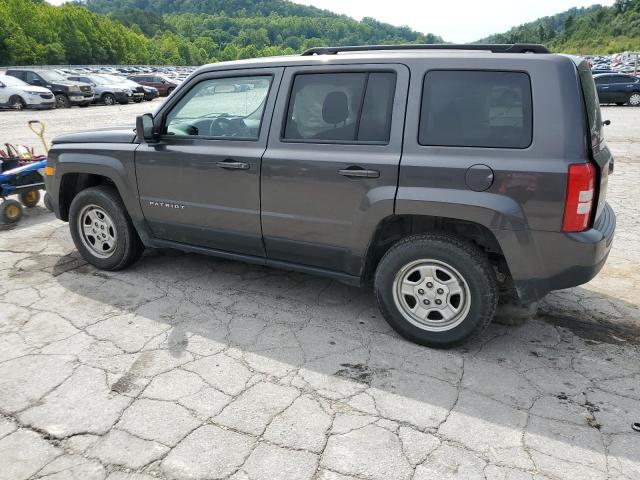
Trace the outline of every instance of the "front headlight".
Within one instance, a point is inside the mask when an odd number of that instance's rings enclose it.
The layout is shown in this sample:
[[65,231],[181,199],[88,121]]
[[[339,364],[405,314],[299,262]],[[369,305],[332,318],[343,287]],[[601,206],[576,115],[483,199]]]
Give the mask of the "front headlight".
[[73,85],[69,87],[69,92],[77,93],[82,91],[81,90],[80,86],[76,85]]
[[29,95],[38,96],[42,93],[46,93],[45,92],[33,91],[27,91],[25,92]]

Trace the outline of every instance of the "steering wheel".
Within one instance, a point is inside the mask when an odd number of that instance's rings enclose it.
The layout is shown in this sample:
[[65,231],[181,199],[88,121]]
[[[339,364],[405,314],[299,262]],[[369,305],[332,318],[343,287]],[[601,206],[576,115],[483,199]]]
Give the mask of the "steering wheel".
[[232,124],[231,119],[224,117],[219,117],[211,122],[209,132],[209,136],[215,137],[218,136],[229,136],[231,130]]

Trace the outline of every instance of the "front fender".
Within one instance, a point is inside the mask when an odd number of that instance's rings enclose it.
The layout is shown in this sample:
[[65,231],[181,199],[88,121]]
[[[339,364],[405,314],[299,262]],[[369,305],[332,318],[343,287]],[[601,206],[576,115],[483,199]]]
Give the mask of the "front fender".
[[137,144],[102,144],[94,143],[89,147],[85,144],[66,144],[54,145],[48,155],[47,165],[55,168],[55,174],[51,177],[47,177],[46,182],[47,190],[53,198],[57,213],[59,217],[59,210],[58,206],[63,193],[60,189],[63,177],[67,174],[84,174],[97,175],[107,178],[115,185],[130,216],[134,222],[142,222],[143,218],[138,198],[137,185],[135,171],[134,154]]

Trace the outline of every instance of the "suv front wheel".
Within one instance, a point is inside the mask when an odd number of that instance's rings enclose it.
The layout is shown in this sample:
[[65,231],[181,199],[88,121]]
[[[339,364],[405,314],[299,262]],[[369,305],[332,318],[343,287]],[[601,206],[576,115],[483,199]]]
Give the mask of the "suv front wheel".
[[103,185],[82,190],[72,201],[69,212],[69,222],[70,230],[75,246],[85,260],[100,269],[113,271],[123,269],[137,261],[143,252],[144,247],[136,231],[121,199],[117,192],[113,187]]
[[57,108],[69,108],[71,107],[71,103],[69,99],[66,95],[62,93],[59,93],[55,95],[56,105]]
[[498,300],[498,290],[494,271],[486,255],[475,245],[457,237],[445,234],[427,234],[412,236],[398,242],[384,255],[376,270],[374,285],[379,308],[390,325],[404,337],[418,344],[439,348],[447,348],[459,345],[481,334],[491,322],[494,316]]

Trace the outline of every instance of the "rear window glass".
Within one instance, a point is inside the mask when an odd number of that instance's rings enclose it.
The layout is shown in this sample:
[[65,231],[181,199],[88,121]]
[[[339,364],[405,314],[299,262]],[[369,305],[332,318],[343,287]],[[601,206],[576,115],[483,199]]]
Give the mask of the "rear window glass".
[[431,71],[426,74],[424,81],[419,133],[419,141],[420,145],[439,146],[503,148],[527,148],[532,142],[532,107],[530,78],[527,74],[519,72],[465,71]]

